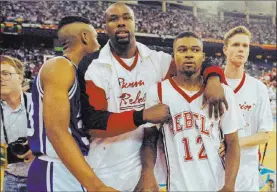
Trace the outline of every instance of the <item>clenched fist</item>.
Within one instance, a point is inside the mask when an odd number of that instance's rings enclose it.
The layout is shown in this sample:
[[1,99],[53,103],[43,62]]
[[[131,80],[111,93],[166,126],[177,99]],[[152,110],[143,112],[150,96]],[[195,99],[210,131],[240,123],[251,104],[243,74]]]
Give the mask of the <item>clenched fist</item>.
[[171,118],[170,111],[168,106],[164,104],[157,104],[149,108],[144,110],[143,113],[143,120],[147,122],[156,124],[157,123],[162,123],[167,121]]

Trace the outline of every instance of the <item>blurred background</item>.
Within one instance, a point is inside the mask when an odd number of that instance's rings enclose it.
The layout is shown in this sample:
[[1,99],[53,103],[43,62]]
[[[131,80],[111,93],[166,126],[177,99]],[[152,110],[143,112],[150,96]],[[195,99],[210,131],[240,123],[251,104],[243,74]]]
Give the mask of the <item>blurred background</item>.
[[[204,39],[204,48],[207,58],[211,59],[215,64],[225,68],[225,58],[222,50],[223,46],[222,41],[224,34],[231,28],[240,25],[244,25],[250,30],[253,35],[249,59],[245,67],[247,73],[259,79],[267,85],[271,101],[272,111],[276,123],[276,7],[276,1],[164,1],[122,1],[129,5],[134,11],[136,18],[136,39],[140,42],[155,50],[161,50],[168,53],[172,53],[173,38],[179,33],[183,31],[194,31]],[[63,17],[69,15],[77,15],[89,18],[93,25],[97,30],[100,43],[102,47],[108,41],[103,29],[104,19],[104,11],[109,5],[116,1],[0,1],[1,8],[0,23],[1,30],[0,43],[0,53],[16,57],[25,63],[26,78],[31,79],[37,74],[44,61],[56,55],[62,55],[62,49],[57,40],[57,25],[59,20]],[[276,170],[276,132],[273,133],[268,147],[264,164],[271,169]]]

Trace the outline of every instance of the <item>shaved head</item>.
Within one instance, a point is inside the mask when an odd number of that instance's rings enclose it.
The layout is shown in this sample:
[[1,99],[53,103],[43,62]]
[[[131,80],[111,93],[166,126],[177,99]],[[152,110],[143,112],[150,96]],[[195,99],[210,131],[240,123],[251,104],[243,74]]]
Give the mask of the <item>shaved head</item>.
[[58,36],[59,40],[62,44],[69,44],[70,46],[75,44],[78,40],[78,39],[82,33],[86,33],[88,32],[95,31],[95,30],[92,25],[80,22],[76,22],[72,23],[62,26],[58,32]]
[[112,4],[106,9],[105,14],[105,18],[107,22],[107,16],[108,16],[110,11],[115,9],[119,9],[123,7],[129,9],[129,11],[134,19],[134,13],[133,11],[129,6],[122,2],[117,2]]

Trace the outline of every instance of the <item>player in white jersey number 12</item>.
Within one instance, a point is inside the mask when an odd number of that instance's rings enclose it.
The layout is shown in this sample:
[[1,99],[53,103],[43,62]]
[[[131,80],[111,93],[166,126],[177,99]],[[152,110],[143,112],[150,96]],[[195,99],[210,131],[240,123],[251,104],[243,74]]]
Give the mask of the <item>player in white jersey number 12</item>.
[[[235,102],[234,93],[229,87],[224,85],[224,91],[230,108],[219,118],[208,118],[208,108],[201,109],[201,105],[203,100],[203,92],[204,84],[200,74],[201,66],[205,58],[203,51],[203,43],[199,37],[195,34],[190,32],[185,32],[180,34],[175,38],[173,47],[174,51],[174,57],[177,68],[177,76],[168,79],[152,86],[147,94],[146,103],[146,108],[154,105],[160,102],[169,106],[172,119],[161,127],[163,134],[164,144],[167,162],[168,177],[167,178],[167,191],[234,191],[236,178],[239,166],[240,151],[239,147],[237,130],[244,126],[243,116]],[[219,148],[223,133],[227,147],[225,165],[219,154]],[[149,124],[150,128],[153,125]]]

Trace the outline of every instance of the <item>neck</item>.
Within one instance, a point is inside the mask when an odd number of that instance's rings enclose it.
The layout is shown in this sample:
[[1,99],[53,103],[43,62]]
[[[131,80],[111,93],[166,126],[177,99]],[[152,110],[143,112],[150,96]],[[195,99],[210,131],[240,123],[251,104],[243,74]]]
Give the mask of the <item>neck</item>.
[[201,76],[197,73],[196,73],[189,77],[183,74],[177,74],[176,78],[175,76],[175,81],[177,84],[179,86],[189,91],[198,91],[203,85]]
[[20,105],[21,101],[21,93],[19,92],[15,93],[14,93],[4,96],[6,95],[1,95],[1,99],[7,103],[7,105],[13,109],[15,109]]
[[244,65],[242,65],[238,67],[233,64],[229,62],[227,62],[224,73],[225,73],[226,78],[233,79],[241,79],[243,77],[244,69]]
[[76,65],[78,66],[82,58],[86,55],[84,51],[79,51],[77,48],[76,50],[69,48],[68,50],[64,51],[64,54],[63,55],[69,58],[71,61],[72,62]]
[[117,55],[122,58],[131,58],[135,55],[137,47],[136,49],[136,42],[135,40],[131,40],[129,44],[121,46],[117,45],[119,44],[114,44],[111,40],[111,44],[110,45],[113,50],[116,54]]

